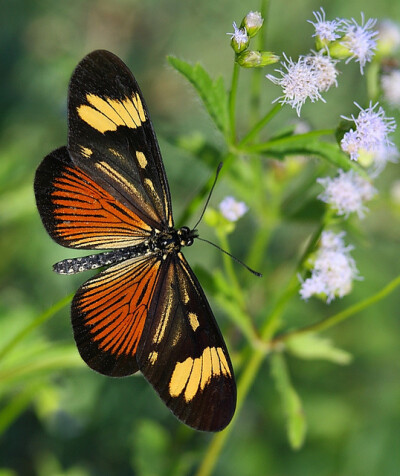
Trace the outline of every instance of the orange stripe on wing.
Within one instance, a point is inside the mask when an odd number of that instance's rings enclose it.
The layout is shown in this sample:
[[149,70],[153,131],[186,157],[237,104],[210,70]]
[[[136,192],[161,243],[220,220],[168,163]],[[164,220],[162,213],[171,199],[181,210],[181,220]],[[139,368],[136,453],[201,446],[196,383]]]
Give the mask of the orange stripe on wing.
[[82,286],[77,301],[77,309],[83,318],[83,324],[88,328],[92,342],[96,343],[100,351],[108,352],[116,356],[127,355],[131,356],[135,354],[143,329],[159,274],[160,262],[157,257],[142,257],[142,258],[124,262],[111,268],[92,279]]
[[52,203],[54,207],[54,217],[57,221],[55,228],[55,233],[72,247],[115,248],[128,246],[144,240],[151,232],[151,228],[131,210],[117,200],[82,171],[76,168],[66,167],[60,176],[55,179],[53,183],[54,189],[51,196]]

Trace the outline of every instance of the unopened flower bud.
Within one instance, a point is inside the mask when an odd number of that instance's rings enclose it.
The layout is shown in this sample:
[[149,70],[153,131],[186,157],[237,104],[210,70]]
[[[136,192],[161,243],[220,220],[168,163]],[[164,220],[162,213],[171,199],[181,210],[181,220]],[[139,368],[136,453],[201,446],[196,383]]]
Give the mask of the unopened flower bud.
[[279,57],[271,52],[263,51],[258,51],[246,50],[239,54],[236,59],[237,63],[241,66],[245,68],[262,67],[267,65],[276,63],[279,61]]
[[245,28],[247,32],[247,33],[250,38],[255,36],[261,28],[264,20],[259,12],[256,12],[250,11],[243,20],[241,26]]

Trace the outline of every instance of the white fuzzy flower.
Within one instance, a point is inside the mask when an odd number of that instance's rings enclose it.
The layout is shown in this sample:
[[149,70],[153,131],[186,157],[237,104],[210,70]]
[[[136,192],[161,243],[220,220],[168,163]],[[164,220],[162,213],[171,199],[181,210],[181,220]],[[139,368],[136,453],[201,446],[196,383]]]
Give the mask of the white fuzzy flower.
[[306,57],[301,57],[295,64],[291,58],[288,59],[284,53],[285,63],[281,64],[287,71],[274,70],[282,75],[280,78],[270,75],[266,75],[267,79],[281,86],[284,94],[276,99],[274,102],[278,101],[282,104],[288,104],[295,109],[299,117],[301,109],[307,98],[314,102],[319,99],[325,102],[319,92],[318,75],[313,65],[309,63]]
[[357,131],[350,129],[350,131],[346,132],[343,137],[341,141],[341,146],[342,150],[350,155],[350,160],[357,160],[359,154],[360,148],[360,140]]
[[239,202],[235,200],[232,196],[226,196],[222,201],[219,206],[220,211],[225,218],[230,221],[233,222],[237,221],[240,218],[248,211],[248,208],[244,202]]
[[317,197],[331,206],[336,211],[338,215],[343,215],[347,218],[350,213],[356,212],[360,218],[364,218],[364,214],[368,209],[363,203],[370,200],[377,193],[375,188],[366,180],[352,170],[345,172],[339,169],[339,175],[334,178],[326,177],[317,179],[317,182],[325,188],[324,192]]
[[369,19],[364,25],[364,16],[361,12],[361,25],[358,25],[355,19],[347,20],[342,20],[340,30],[345,34],[340,43],[351,52],[351,56],[346,61],[346,63],[354,58],[360,65],[361,74],[363,74],[363,68],[367,62],[371,61],[377,46],[377,42],[376,37],[379,32],[371,30],[376,25],[376,19]]
[[349,153],[352,160],[357,160],[361,148],[369,152],[377,152],[383,146],[388,146],[393,145],[387,136],[396,129],[396,124],[393,118],[387,118],[382,107],[379,107],[377,111],[378,102],[373,107],[371,103],[369,107],[364,110],[357,103],[353,103],[361,110],[356,119],[353,114],[351,117],[341,116],[343,118],[354,122],[356,127],[355,131],[351,129],[349,132],[345,133],[340,145],[344,151]]
[[392,106],[396,107],[400,107],[400,70],[397,69],[390,72],[382,75],[381,80],[381,84],[384,97],[387,102]]
[[344,237],[346,234],[346,232],[335,233],[329,230],[325,230],[321,235],[320,242],[320,246],[325,249],[336,250],[341,250],[346,249],[349,251],[354,248],[350,247],[346,247],[344,241]]
[[334,85],[337,87],[337,82],[336,78],[338,74],[338,72],[335,66],[338,60],[334,60],[328,56],[322,54],[318,54],[313,52],[314,54],[305,56],[306,62],[315,69],[317,76],[317,84],[319,91],[323,92],[328,91],[330,87]]
[[380,22],[378,26],[378,48],[379,52],[385,55],[393,55],[400,46],[400,29],[399,24],[387,19]]
[[234,33],[227,33],[227,35],[230,35],[232,40],[240,47],[247,44],[249,40],[247,33],[246,28],[241,29],[237,27],[236,22],[233,22]]
[[316,22],[309,20],[307,21],[314,26],[315,30],[313,37],[319,37],[323,41],[331,42],[335,40],[341,36],[336,33],[340,21],[336,20],[328,21],[325,18],[325,13],[324,8],[320,7],[321,13],[319,11],[313,12]]
[[336,234],[329,232],[322,232],[320,246],[315,255],[311,277],[305,280],[301,283],[300,294],[303,299],[307,299],[314,295],[324,295],[328,303],[336,297],[342,297],[351,291],[353,279],[360,279],[355,263],[354,259],[350,256],[351,246],[345,246],[343,239],[344,233]]

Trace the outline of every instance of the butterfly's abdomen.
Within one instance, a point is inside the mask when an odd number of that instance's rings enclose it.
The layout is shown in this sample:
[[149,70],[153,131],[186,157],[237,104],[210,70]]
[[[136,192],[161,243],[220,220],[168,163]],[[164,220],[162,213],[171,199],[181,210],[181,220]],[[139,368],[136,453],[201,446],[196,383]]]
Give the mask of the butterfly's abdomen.
[[105,266],[116,264],[120,262],[146,254],[149,250],[149,247],[147,243],[142,243],[142,244],[125,248],[118,249],[113,251],[108,251],[87,256],[63,260],[53,265],[53,270],[59,274],[74,274],[88,270],[96,269]]

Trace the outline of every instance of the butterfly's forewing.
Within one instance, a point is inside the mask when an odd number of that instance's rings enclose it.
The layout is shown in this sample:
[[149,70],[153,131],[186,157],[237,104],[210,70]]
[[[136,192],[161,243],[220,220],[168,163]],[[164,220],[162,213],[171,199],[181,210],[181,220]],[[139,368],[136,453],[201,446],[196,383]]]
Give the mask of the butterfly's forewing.
[[169,189],[158,145],[143,97],[137,83],[132,74],[123,62],[110,52],[99,50],[88,54],[77,66],[72,76],[69,87],[68,112],[69,129],[68,149],[75,164],[84,170],[101,186],[112,193],[121,203],[130,208],[141,218],[155,229],[165,229],[173,224]]
[[142,241],[151,234],[151,227],[134,213],[131,209],[116,201],[114,197],[81,169],[77,168],[71,159],[65,146],[47,155],[36,171],[34,186],[37,206],[45,228],[53,239],[63,246],[86,249],[108,249],[124,247],[136,244]]
[[84,361],[93,369],[103,374],[111,376],[123,376],[132,374],[138,370],[136,354],[143,330],[161,271],[160,267],[161,261],[155,256],[142,256],[124,262],[111,267],[85,282],[79,289],[73,299],[71,317],[75,340],[80,353]]
[[163,264],[163,278],[158,281],[149,312],[151,318],[146,321],[142,337],[138,349],[138,358],[139,368],[166,404],[179,419],[194,428],[209,431],[219,431],[229,423],[234,413],[236,402],[236,389],[232,365],[224,342],[212,312],[202,289],[195,276],[181,253],[170,254]]

